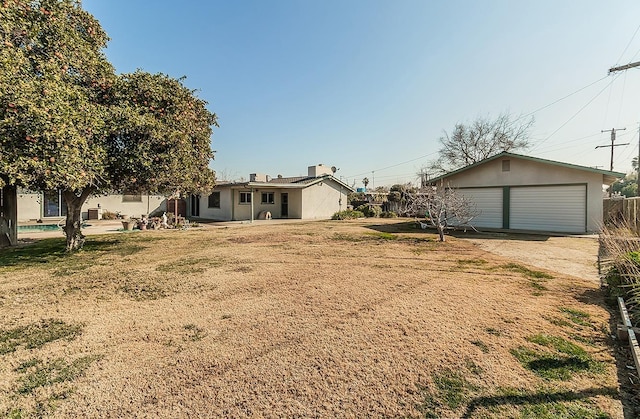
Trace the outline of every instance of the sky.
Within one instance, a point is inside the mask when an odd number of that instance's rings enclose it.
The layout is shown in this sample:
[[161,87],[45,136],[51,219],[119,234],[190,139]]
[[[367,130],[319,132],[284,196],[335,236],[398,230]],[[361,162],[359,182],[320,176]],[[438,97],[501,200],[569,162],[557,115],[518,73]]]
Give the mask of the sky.
[[534,117],[530,135],[531,147],[520,154],[609,170],[611,148],[594,148],[611,143],[610,129],[615,128],[619,146],[614,147],[614,171],[631,171],[631,159],[638,155],[640,112],[640,68],[607,74],[613,66],[640,61],[640,3],[636,0],[546,0],[526,1],[500,0],[471,1],[399,0],[181,0],[83,0],[83,8],[95,16],[111,38],[105,53],[120,74],[140,70],[186,78],[184,83],[208,103],[209,110],[217,114],[220,124],[212,136],[212,149],[217,151],[211,166],[223,180],[248,180],[249,173],[290,176],[306,175],[308,166],[318,164],[337,167],[336,177],[360,188],[366,176],[370,187],[417,181],[417,173],[438,155],[439,139],[458,123],[469,123],[478,118],[494,118],[504,112],[521,121]]

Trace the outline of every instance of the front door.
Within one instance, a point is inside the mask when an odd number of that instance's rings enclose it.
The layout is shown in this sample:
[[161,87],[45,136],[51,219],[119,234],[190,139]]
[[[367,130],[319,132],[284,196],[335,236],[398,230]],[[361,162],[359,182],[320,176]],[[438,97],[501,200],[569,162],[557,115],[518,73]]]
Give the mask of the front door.
[[282,193],[281,196],[281,217],[288,217],[288,193]]
[[191,207],[191,216],[195,217],[199,217],[200,201],[200,197],[201,196],[193,194],[195,195],[191,195],[191,203],[190,201]]

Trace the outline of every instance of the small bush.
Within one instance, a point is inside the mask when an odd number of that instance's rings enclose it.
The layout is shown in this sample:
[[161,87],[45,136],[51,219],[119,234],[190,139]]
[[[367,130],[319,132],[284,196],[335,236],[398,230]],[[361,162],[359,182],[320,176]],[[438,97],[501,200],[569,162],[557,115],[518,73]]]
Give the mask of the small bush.
[[382,218],[397,218],[397,214],[395,212],[391,211],[385,211],[380,214],[381,219]]
[[361,211],[355,210],[345,210],[343,211],[337,212],[333,214],[332,219],[333,220],[347,220],[351,219],[364,218],[365,216]]
[[105,209],[102,213],[102,219],[107,220],[113,220],[117,219],[117,214],[113,212],[106,210]]
[[372,217],[378,217],[381,215],[382,211],[381,207],[377,205],[365,204],[356,208],[356,212],[357,211],[363,212],[364,216],[371,218]]

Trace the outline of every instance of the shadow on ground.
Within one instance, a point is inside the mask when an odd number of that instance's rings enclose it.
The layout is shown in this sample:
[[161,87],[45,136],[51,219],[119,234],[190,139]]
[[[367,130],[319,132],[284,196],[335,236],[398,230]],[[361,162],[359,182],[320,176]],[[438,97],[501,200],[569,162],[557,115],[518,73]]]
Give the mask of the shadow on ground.
[[[467,230],[447,230],[446,235],[451,237],[473,239],[471,238],[486,239],[525,241],[546,241],[553,236],[545,234],[517,233],[509,233],[497,231],[476,231],[469,229]],[[423,230],[417,222],[412,221],[387,224],[374,224],[366,225],[365,227],[379,232],[392,233],[411,233],[424,232],[428,234],[437,234],[436,228],[430,229],[430,228]]]
[[461,418],[471,418],[476,410],[483,407],[487,408],[505,406],[518,406],[548,404],[551,403],[577,401],[591,398],[597,396],[609,396],[618,397],[618,389],[611,387],[606,387],[602,388],[596,388],[575,392],[569,391],[557,392],[543,391],[532,393],[523,392],[518,394],[508,395],[484,396],[473,399],[468,405],[466,411]]

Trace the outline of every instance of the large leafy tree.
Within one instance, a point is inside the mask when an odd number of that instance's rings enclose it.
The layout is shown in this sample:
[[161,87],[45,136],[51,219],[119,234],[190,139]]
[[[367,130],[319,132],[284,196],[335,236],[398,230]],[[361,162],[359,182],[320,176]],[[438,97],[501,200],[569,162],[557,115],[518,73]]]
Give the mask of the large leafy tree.
[[206,110],[206,103],[199,99],[179,81],[163,75],[152,75],[141,72],[117,77],[103,53],[108,38],[96,19],[82,9],[80,0],[6,0],[0,6],[0,186],[9,185],[41,190],[61,190],[67,206],[65,230],[68,251],[82,247],[84,238],[81,232],[81,206],[90,195],[117,190],[184,191],[202,190],[213,185],[215,174],[207,167],[212,155],[209,144],[211,129],[217,117]]
[[445,131],[444,136],[439,139],[441,146],[439,153],[439,159],[430,166],[432,170],[443,172],[459,168],[475,163],[504,151],[515,151],[524,149],[528,147],[529,130],[533,124],[533,119],[513,119],[508,113],[503,113],[495,119],[485,118],[479,118],[468,124],[458,123],[450,133]]

